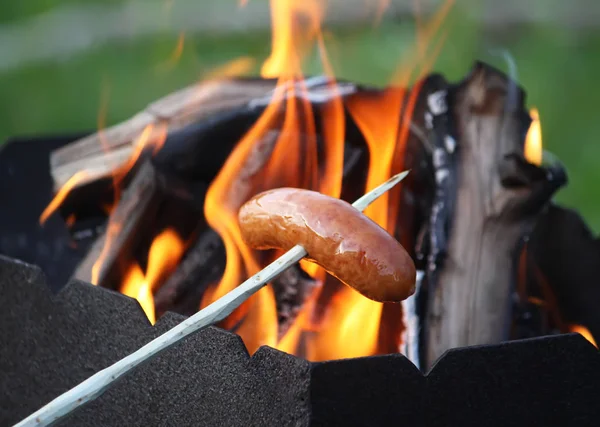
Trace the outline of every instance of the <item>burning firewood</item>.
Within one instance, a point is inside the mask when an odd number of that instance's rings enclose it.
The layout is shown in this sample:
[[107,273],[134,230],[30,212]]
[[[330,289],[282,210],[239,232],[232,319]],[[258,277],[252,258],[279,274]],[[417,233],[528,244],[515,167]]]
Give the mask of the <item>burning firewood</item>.
[[[220,112],[168,135],[160,151],[140,156],[121,186],[127,188],[111,217],[111,222],[122,224],[124,232],[114,240],[102,263],[97,260],[107,238],[103,236],[78,270],[77,278],[89,281],[93,264],[104,265],[97,276],[100,286],[120,287],[133,260],[143,267],[152,238],[163,228],[178,223],[171,218],[160,227],[156,205],[164,206],[167,200],[185,200],[182,215],[189,217],[188,231],[180,235],[188,244],[180,263],[154,291],[154,309],[159,316],[169,309],[190,315],[268,262],[253,251],[250,265],[238,244],[235,220],[222,224],[223,218],[235,217],[240,206],[257,192],[267,189],[279,178],[294,175],[285,161],[272,168],[273,156],[281,160],[281,146],[294,141],[299,153],[318,152],[317,171],[323,171],[329,158],[325,153],[331,145],[326,140],[329,112],[339,93],[345,93],[343,112],[344,136],[340,198],[351,201],[374,178],[370,171],[402,168],[414,170],[400,190],[389,193],[386,216],[370,211],[404,245],[420,271],[416,294],[403,303],[403,307],[386,304],[366,310],[378,319],[388,319],[370,352],[401,351],[419,366],[427,367],[449,347],[496,342],[521,336],[510,327],[522,310],[518,305],[513,307],[515,275],[514,255],[519,241],[532,230],[541,211],[566,178],[559,164],[541,166],[523,147],[531,120],[523,105],[523,91],[501,73],[484,64],[477,64],[467,80],[452,85],[436,73],[417,83],[411,91],[394,88],[376,91],[349,84],[333,84],[329,79],[313,79],[312,89],[252,100],[244,107]],[[322,331],[332,326],[318,322],[336,318],[334,306],[343,292],[331,280],[323,281],[312,272],[306,281],[299,265],[273,283],[276,329],[270,345],[280,341],[302,312],[305,332],[316,322]],[[375,112],[389,101],[390,95],[401,94],[395,118],[400,115],[399,133],[406,129],[405,143],[383,157],[369,137],[377,136],[378,120],[368,123],[359,118],[356,105],[367,105]],[[205,189],[221,176],[227,162],[233,165],[220,181],[218,199],[211,204],[220,208],[206,217]],[[247,304],[220,326],[242,333],[237,328],[250,312]],[[292,113],[307,108],[307,123],[314,119],[314,129],[290,126]],[[144,177],[148,173],[174,182],[145,191]],[[301,176],[291,186],[315,186],[310,167],[305,167],[306,183]],[[304,291],[292,298],[285,294],[293,282],[302,284]],[[243,136],[246,140],[246,155],[234,157]],[[228,264],[238,262],[237,272],[224,280]],[[302,306],[313,296],[317,297],[311,313]],[[141,229],[152,229],[152,236],[143,238],[135,235]],[[318,360],[337,354],[325,352],[310,356]],[[247,138],[260,116],[261,129]],[[465,291],[477,297],[477,304],[462,295]],[[302,161],[293,160],[294,167],[304,167]],[[270,121],[262,119],[267,108]],[[490,236],[481,242],[475,236]],[[215,292],[222,281],[227,285]]]
[[[149,343],[130,355],[88,378],[77,386],[68,391],[20,422],[16,426],[45,426],[55,422],[68,415],[74,410],[95,399],[108,389],[117,381],[141,364],[147,361],[191,334],[224,319],[253,294],[257,292],[271,280],[299,261],[308,254],[302,246],[296,245],[278,259],[215,302]],[[394,176],[356,201],[352,205],[357,211],[362,211],[406,177],[407,171]],[[353,286],[353,282],[348,283]]]

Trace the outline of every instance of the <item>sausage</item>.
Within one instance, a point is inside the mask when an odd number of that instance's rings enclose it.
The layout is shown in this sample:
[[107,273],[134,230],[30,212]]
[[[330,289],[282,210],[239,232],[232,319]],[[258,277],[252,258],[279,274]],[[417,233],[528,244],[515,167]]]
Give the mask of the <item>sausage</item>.
[[258,194],[243,205],[239,212],[239,223],[243,240],[251,247],[257,249],[279,249],[288,250],[297,244],[302,246],[308,254],[307,258],[323,267],[328,272],[370,299],[381,302],[397,302],[405,299],[415,292],[416,270],[413,261],[402,245],[382,228],[347,202],[312,191],[293,188],[279,188]]

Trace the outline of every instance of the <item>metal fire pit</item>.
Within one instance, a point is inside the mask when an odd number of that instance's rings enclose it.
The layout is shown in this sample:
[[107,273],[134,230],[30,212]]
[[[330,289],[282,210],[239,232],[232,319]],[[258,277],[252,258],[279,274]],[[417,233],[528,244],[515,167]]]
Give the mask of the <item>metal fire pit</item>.
[[[250,358],[239,336],[216,328],[208,328],[170,349],[127,377],[95,401],[76,412],[61,425],[88,426],[139,426],[176,425],[227,426],[388,426],[596,426],[600,417],[600,358],[596,349],[578,334],[542,338],[496,345],[452,350],[442,357],[427,375],[423,375],[402,354],[314,363],[263,346]],[[52,195],[47,166],[49,150],[70,138],[14,142],[0,151],[1,194],[0,253],[42,265],[43,269],[0,256],[0,426],[11,425],[101,369],[123,357],[181,321],[184,317],[169,313],[152,327],[137,302],[119,293],[74,281],[53,295],[41,271],[49,270],[53,289],[70,274],[70,268],[78,262],[79,250],[67,248],[66,230],[57,222],[40,231],[36,218]]]

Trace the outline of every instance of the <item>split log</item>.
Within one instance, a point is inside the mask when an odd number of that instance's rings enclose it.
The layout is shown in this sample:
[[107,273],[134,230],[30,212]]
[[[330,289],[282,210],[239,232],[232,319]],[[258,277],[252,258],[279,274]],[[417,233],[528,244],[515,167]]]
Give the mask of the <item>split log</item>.
[[[451,125],[448,136],[457,142],[443,153],[447,163],[455,167],[456,190],[455,203],[446,232],[448,236],[447,248],[426,273],[435,279],[427,282],[428,303],[426,323],[427,340],[424,364],[429,367],[449,348],[500,342],[509,338],[513,289],[513,256],[520,237],[531,230],[539,213],[553,194],[566,180],[560,169],[554,175],[527,163],[523,157],[525,135],[531,121],[524,107],[524,91],[500,72],[479,62],[463,82],[449,89],[445,97],[441,98],[440,116],[446,115]],[[436,171],[437,188],[453,175],[450,167]],[[434,204],[433,212],[443,207]]]
[[70,177],[81,170],[89,170],[89,177],[81,185],[109,175],[115,169],[124,164],[134,151],[133,143],[148,125],[161,123],[167,125],[170,131],[181,129],[191,124],[223,111],[228,111],[249,103],[250,101],[267,95],[275,86],[275,79],[235,79],[209,81],[198,85],[190,86],[154,102],[143,111],[126,121],[84,138],[55,151],[51,156],[51,172],[56,189],[62,187]]
[[276,301],[276,306],[278,317],[278,338],[281,339],[288,330],[309,298],[311,297],[316,289],[322,285],[319,281],[313,279],[306,273],[302,269],[299,264],[295,264],[273,280],[272,283]]

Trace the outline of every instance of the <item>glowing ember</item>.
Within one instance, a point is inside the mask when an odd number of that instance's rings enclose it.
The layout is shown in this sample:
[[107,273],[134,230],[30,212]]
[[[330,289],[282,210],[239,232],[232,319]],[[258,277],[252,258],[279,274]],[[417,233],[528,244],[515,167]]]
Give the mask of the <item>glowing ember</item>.
[[537,109],[533,108],[530,113],[532,121],[526,137],[524,157],[528,162],[538,166],[542,164],[542,137],[541,124],[538,111]]

